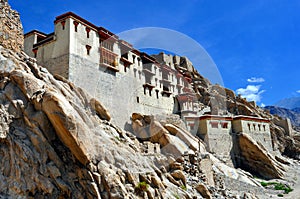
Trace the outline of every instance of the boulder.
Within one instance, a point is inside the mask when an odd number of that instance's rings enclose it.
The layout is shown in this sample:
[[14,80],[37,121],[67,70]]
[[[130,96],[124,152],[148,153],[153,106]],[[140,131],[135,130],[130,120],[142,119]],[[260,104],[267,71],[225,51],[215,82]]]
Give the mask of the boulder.
[[177,180],[181,180],[184,185],[186,186],[186,178],[183,172],[183,171],[180,170],[176,170],[172,172],[171,175],[173,178]]
[[195,151],[199,149],[199,143],[197,138],[193,136],[190,132],[186,131],[183,129],[179,127],[175,126],[171,124],[167,124],[164,126],[169,132],[169,133],[179,138],[190,148]]
[[201,183],[200,183],[196,185],[195,189],[201,194],[203,198],[207,199],[211,199],[212,198],[211,194],[205,185]]
[[248,171],[256,174],[266,179],[281,178],[284,176],[285,167],[279,162],[265,149],[254,140],[249,135],[245,133],[241,133],[238,137],[239,157],[240,155],[241,160],[239,163],[241,167],[242,168]]
[[99,101],[94,98],[93,97],[90,101],[91,107],[94,109],[101,119],[105,120],[110,121],[111,117],[109,112],[108,111]]

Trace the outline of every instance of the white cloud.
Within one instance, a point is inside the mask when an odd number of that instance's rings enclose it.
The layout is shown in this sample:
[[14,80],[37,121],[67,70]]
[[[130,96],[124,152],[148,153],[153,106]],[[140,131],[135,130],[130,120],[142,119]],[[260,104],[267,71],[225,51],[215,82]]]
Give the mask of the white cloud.
[[251,101],[260,102],[262,97],[261,95],[266,91],[264,90],[260,90],[261,85],[249,85],[245,88],[240,88],[236,90],[237,94],[238,94],[245,98],[249,101]]
[[263,103],[261,103],[260,107],[264,108],[266,105]]
[[300,90],[295,91],[298,93],[300,93]]
[[261,83],[265,81],[265,79],[260,77],[256,78],[258,77],[252,77],[249,79],[247,79],[248,82],[253,83]]

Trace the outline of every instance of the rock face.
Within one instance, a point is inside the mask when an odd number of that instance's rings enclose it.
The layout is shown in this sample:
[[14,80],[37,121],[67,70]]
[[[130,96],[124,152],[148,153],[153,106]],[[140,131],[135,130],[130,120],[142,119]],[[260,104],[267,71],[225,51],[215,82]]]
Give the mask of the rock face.
[[[0,128],[0,197],[19,198],[17,197],[58,198],[137,198],[133,188],[142,180],[148,179],[146,173],[151,175],[155,182],[148,189],[159,194],[158,188],[165,190],[165,194],[170,194],[169,190],[176,189],[177,185],[171,184],[166,188],[161,184],[162,176],[158,177],[155,170],[159,171],[153,161],[139,152],[139,146],[134,143],[135,137],[129,138],[127,133],[113,125],[109,121],[109,114],[99,101],[90,97],[82,90],[71,83],[59,77],[55,78],[46,70],[36,64],[35,60],[22,53],[16,53],[11,50],[7,50],[0,46]],[[156,195],[160,199],[164,194]],[[154,193],[152,197],[156,197]]]
[[248,135],[244,133],[238,135],[238,145],[240,153],[239,159],[238,161],[241,167],[242,168],[252,172],[267,179],[280,178],[282,178],[284,174],[285,169],[283,165],[280,163],[270,154],[268,152],[264,147],[258,144]]
[[1,0],[0,3],[0,44],[5,48],[13,50],[20,53],[23,48],[24,39],[23,34],[23,28],[21,23],[20,22],[20,18],[18,12],[15,11],[11,9],[7,2],[7,0]]

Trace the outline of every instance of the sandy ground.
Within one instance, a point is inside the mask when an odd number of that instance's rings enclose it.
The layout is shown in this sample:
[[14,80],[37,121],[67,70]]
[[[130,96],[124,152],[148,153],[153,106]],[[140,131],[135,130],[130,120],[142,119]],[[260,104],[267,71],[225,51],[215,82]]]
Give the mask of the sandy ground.
[[[258,196],[261,199],[266,199],[270,198],[279,199],[300,199],[300,161],[291,160],[292,164],[289,166],[285,176],[285,180],[277,180],[279,181],[286,184],[290,185],[293,190],[293,191],[288,194],[283,194],[283,197],[278,197],[276,193],[276,195],[272,195]],[[280,191],[280,193],[283,193],[283,191]],[[270,180],[273,181],[275,180]]]
[[291,186],[293,189],[293,191],[281,198],[292,199],[300,199],[300,161],[294,161],[294,162],[290,167],[287,173],[287,179],[291,182],[292,182]]

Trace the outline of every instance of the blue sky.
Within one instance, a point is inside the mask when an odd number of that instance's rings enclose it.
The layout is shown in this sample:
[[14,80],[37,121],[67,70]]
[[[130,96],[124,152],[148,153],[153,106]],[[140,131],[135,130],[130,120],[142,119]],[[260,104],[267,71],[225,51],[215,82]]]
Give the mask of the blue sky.
[[241,0],[192,0],[138,1],[134,0],[126,1],[110,1],[92,0],[88,1],[78,0],[74,1],[68,0],[31,0],[27,1],[21,0],[8,0],[12,7],[20,12],[25,32],[35,29],[48,33],[53,32],[53,22],[56,16],[68,11],[72,11],[98,26],[103,26],[115,33],[121,32],[135,28],[148,27],[157,27],[171,29],[187,35],[203,46],[219,69],[225,86],[251,99],[256,100],[258,104],[270,105],[283,98],[300,96],[300,83],[299,79],[300,69],[299,65],[300,61],[300,1],[296,0],[285,1],[281,0],[253,0],[249,1]]

